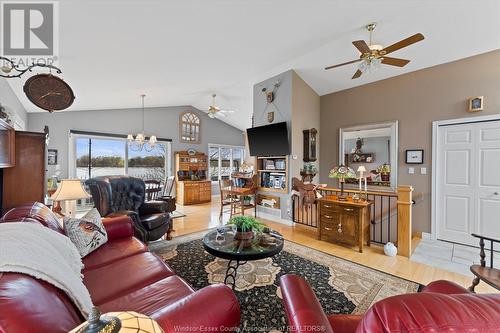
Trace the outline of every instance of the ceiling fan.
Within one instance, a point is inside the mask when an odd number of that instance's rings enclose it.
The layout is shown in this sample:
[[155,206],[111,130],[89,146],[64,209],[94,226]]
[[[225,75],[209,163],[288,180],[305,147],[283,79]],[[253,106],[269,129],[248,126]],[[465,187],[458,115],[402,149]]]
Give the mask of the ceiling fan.
[[207,113],[210,118],[216,118],[220,116],[225,117],[226,117],[226,114],[230,113],[234,113],[234,111],[232,110],[223,110],[216,106],[215,102],[216,94],[212,94],[213,101],[212,105],[209,106]]
[[387,55],[402,48],[409,46],[424,39],[424,37],[420,32],[389,46],[384,48],[380,45],[376,45],[372,44],[372,33],[376,26],[376,22],[366,25],[366,29],[369,31],[370,37],[368,45],[364,40],[352,41],[353,45],[361,52],[359,59],[339,64],[326,67],[325,70],[327,70],[349,64],[350,64],[362,61],[352,78],[355,79],[361,76],[365,72],[373,67],[378,67],[383,64],[400,67],[407,65],[411,60],[389,57]]

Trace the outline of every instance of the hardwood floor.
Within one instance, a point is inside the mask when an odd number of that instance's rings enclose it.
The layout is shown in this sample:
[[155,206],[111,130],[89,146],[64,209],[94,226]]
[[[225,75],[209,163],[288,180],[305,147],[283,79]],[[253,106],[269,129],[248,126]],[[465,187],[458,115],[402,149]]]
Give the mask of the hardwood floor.
[[[260,219],[272,228],[280,232],[286,239],[357,263],[425,285],[435,280],[443,279],[453,281],[467,288],[472,283],[472,278],[467,276],[411,261],[407,258],[398,256],[390,257],[384,255],[382,247],[374,245],[364,248],[364,252],[360,253],[354,249],[344,247],[318,240],[314,228],[299,225],[291,226],[262,219]],[[220,225],[219,215],[220,209],[218,197],[214,197],[211,203],[187,206],[177,205],[177,210],[187,216],[174,219],[174,230],[173,237],[209,229]],[[476,292],[481,293],[499,292],[484,283],[480,283],[476,288]],[[229,214],[225,214],[223,218],[225,223],[229,218]],[[419,239],[414,239],[415,247]]]

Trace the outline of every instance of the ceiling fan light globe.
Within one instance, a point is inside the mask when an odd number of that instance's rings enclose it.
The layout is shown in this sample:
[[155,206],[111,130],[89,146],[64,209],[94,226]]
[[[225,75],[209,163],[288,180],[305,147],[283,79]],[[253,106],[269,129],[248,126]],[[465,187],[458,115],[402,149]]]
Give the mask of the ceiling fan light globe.
[[127,137],[127,141],[131,142],[132,140],[133,142],[134,138],[132,134],[128,134]]
[[149,140],[149,144],[153,146],[157,143],[157,139],[156,136],[152,135]]
[[362,61],[358,67],[359,70],[363,73],[364,73],[369,69],[369,65],[367,60],[363,61]]
[[371,67],[373,67],[373,69],[377,69],[381,67],[381,60],[382,62],[381,58],[375,58],[373,59],[372,59],[371,63]]

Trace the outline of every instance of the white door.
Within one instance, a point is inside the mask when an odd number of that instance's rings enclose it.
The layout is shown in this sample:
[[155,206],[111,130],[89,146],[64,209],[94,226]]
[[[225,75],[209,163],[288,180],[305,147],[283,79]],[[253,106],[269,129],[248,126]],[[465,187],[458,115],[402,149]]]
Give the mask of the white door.
[[437,216],[437,237],[444,240],[477,246],[478,240],[469,235],[475,233],[500,239],[500,121],[472,123],[440,126],[438,130],[437,173],[437,198],[436,202]]

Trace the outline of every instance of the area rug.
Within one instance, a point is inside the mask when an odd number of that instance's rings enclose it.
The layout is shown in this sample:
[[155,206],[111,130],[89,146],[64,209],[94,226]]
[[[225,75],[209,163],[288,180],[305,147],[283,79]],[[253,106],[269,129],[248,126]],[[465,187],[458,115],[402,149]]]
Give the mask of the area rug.
[[186,215],[176,210],[177,211],[174,211],[170,213],[170,217],[173,219],[183,217],[187,216]]
[[[286,240],[283,251],[272,258],[249,262],[238,269],[235,293],[239,300],[241,308],[241,327],[243,331],[286,331],[286,320],[278,281],[283,274],[296,274],[305,278],[314,290],[322,306],[327,314],[360,314],[365,312],[370,305],[384,298],[400,294],[417,292],[421,286],[416,283],[357,264]],[[170,267],[197,290],[210,284],[223,282],[227,265],[227,260],[216,258],[203,250],[202,239],[206,231],[175,238],[171,241],[161,241],[150,244],[150,250],[161,256]]]

